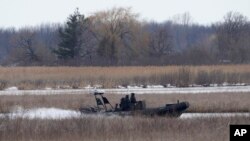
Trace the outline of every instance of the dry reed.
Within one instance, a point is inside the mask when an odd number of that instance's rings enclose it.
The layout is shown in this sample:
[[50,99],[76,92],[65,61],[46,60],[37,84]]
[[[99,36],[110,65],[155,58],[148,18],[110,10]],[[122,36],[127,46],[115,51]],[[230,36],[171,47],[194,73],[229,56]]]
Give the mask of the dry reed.
[[250,83],[250,65],[218,65],[216,66],[166,66],[156,67],[152,66],[144,67],[0,67],[0,89],[12,86],[17,86],[21,89],[41,89],[47,87],[60,88],[75,88],[84,87],[88,85],[95,85],[99,84],[106,88],[114,87],[118,85],[147,85],[154,84],[159,85],[159,84],[163,85],[170,84],[178,86],[187,86],[191,84],[198,84],[205,85],[211,83],[215,83],[220,84],[224,82],[233,83]]
[[82,117],[84,118],[59,120],[42,120],[36,119],[30,120],[21,118],[15,119],[11,119],[5,118],[0,121],[0,140],[9,141],[25,141],[29,140],[36,141],[66,141],[70,140],[79,141],[95,141],[99,140],[104,141],[153,141],[151,140],[158,141],[196,141],[200,140],[205,141],[225,141],[229,140],[229,124],[250,124],[249,117],[213,118],[184,119],[155,118],[135,117],[98,117],[92,118]]

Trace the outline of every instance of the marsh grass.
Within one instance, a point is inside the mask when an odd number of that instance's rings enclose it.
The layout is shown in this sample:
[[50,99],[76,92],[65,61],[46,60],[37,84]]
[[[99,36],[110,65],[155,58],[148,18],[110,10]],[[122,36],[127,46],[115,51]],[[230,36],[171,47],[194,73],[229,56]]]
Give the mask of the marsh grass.
[[132,85],[160,85],[158,84],[165,85],[169,84],[174,85],[181,87],[185,87],[195,83],[200,85],[212,83],[221,84],[227,82],[232,84],[239,83],[250,83],[250,65],[220,65],[216,66],[173,66],[157,67],[153,66],[143,67],[0,67],[0,89],[12,86],[16,86],[20,89],[42,89],[46,87],[59,88],[78,88],[85,87],[88,85],[101,85],[105,88],[115,87],[119,85],[125,85],[123,86]]
[[[212,118],[181,119],[134,117],[98,117],[94,118],[86,117],[74,119],[52,120],[27,119],[21,118],[11,119],[3,116],[0,120],[0,140],[7,141],[66,141],[70,140],[79,141],[118,141],[166,141],[164,140],[173,141],[225,141],[229,140],[229,124],[250,124],[250,117]],[[223,82],[234,83],[250,83],[250,65],[227,65],[225,66],[190,66],[180,67],[176,66],[162,67],[81,67],[77,68],[69,67],[30,67],[0,68],[0,89],[4,89],[11,86],[17,86],[21,89],[42,89],[47,87],[58,88],[80,88],[89,85],[94,85],[99,84],[106,88],[114,87],[118,85],[143,85],[160,84],[164,85],[169,84],[184,87],[194,83],[204,85],[211,83],[222,84]],[[162,106],[168,103],[173,103],[178,100],[183,101],[187,101],[191,104],[187,112],[250,112],[250,93],[214,93],[212,94],[174,94],[170,95],[158,94],[137,95],[138,100],[146,99],[148,107],[153,107]],[[45,107],[54,107],[58,108],[78,110],[79,107],[92,106],[95,104],[94,98],[91,94],[74,95],[67,94],[63,95],[42,95],[0,96],[0,112],[11,112],[16,107],[20,106],[26,109]],[[113,105],[118,102],[125,95],[110,94],[105,95]]]
[[194,141],[198,140],[207,141],[229,141],[229,124],[249,124],[249,118],[245,117],[217,118],[180,119],[159,118],[133,117],[98,117],[90,118],[84,117],[82,118],[58,120],[42,120],[36,119],[30,120],[21,118],[15,119],[3,119],[0,123],[0,139],[6,141],[25,141],[29,140],[36,141],[43,141],[47,140],[60,141],[66,141],[70,140],[79,141],[95,141],[99,140],[104,141],[153,141],[166,141],[164,140],[173,141]]

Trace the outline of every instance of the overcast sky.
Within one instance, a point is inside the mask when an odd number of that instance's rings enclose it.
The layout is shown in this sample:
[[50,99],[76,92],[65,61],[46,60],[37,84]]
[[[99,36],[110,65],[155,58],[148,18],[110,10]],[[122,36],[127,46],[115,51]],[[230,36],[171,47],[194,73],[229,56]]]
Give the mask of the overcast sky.
[[246,16],[250,19],[250,0],[0,0],[0,26],[5,28],[10,27],[14,27],[19,28],[25,26],[32,26],[39,25],[45,23],[64,23],[69,14],[73,13],[76,7],[78,7],[81,13],[87,16],[94,12],[102,10],[106,10],[115,7],[132,7],[132,10],[140,15],[141,19],[144,19],[149,21],[153,20],[155,21],[162,22],[172,18],[174,16],[185,12],[189,12],[192,18],[195,23],[204,24],[210,24],[221,20],[226,13],[230,11],[236,11],[241,13]]

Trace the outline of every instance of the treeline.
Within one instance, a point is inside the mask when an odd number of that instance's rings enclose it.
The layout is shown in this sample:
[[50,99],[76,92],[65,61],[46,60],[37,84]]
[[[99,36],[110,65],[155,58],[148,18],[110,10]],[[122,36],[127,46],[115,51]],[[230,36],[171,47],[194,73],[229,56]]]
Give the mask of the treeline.
[[48,24],[35,27],[29,27],[18,29],[0,29],[0,59],[1,65],[8,66],[56,66],[60,65],[79,66],[113,66],[117,65],[121,66],[126,65],[191,65],[228,64],[241,64],[250,62],[250,23],[248,19],[240,13],[234,12],[227,13],[221,21],[208,26],[200,25],[192,23],[190,15],[186,13],[172,20],[161,23],[140,21],[138,15],[134,13],[128,8],[115,8],[105,11],[99,11],[88,17],[81,14],[77,8],[74,13],[69,16],[64,24]]

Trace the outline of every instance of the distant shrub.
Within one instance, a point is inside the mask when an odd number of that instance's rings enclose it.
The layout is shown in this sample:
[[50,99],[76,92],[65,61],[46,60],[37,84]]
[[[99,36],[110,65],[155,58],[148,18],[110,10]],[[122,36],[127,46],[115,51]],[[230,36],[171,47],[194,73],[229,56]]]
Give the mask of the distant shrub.
[[220,70],[214,70],[210,72],[211,83],[220,84],[224,83],[226,80],[225,81],[226,77],[226,76],[224,72]]
[[45,88],[47,81],[45,80],[23,80],[19,82],[18,83],[17,85],[18,89],[22,90],[29,89],[38,89]]
[[238,73],[227,73],[227,82],[231,84],[239,83],[240,81],[240,74]]
[[211,82],[211,77],[210,77],[208,72],[203,70],[201,70],[201,72],[200,70],[195,78],[195,84],[206,86],[210,84]]
[[176,75],[177,75],[176,80],[176,86],[181,87],[188,87],[189,85],[190,83],[191,85],[190,80],[191,74],[190,69],[186,67],[183,67],[179,69]]
[[174,77],[178,76],[172,73],[168,73],[170,74],[163,74],[159,76],[159,83],[158,84],[164,85],[164,86],[168,84],[174,84],[175,83],[175,79],[177,79]]
[[4,90],[7,86],[7,81],[5,80],[0,80],[0,90]]
[[250,83],[250,73],[249,72],[245,72],[241,74],[240,75],[240,79],[241,83]]
[[[147,77],[135,76],[136,77],[132,78],[132,85],[143,85],[147,83]],[[156,80],[156,76],[152,75],[150,76],[149,77],[149,81],[154,82]]]

